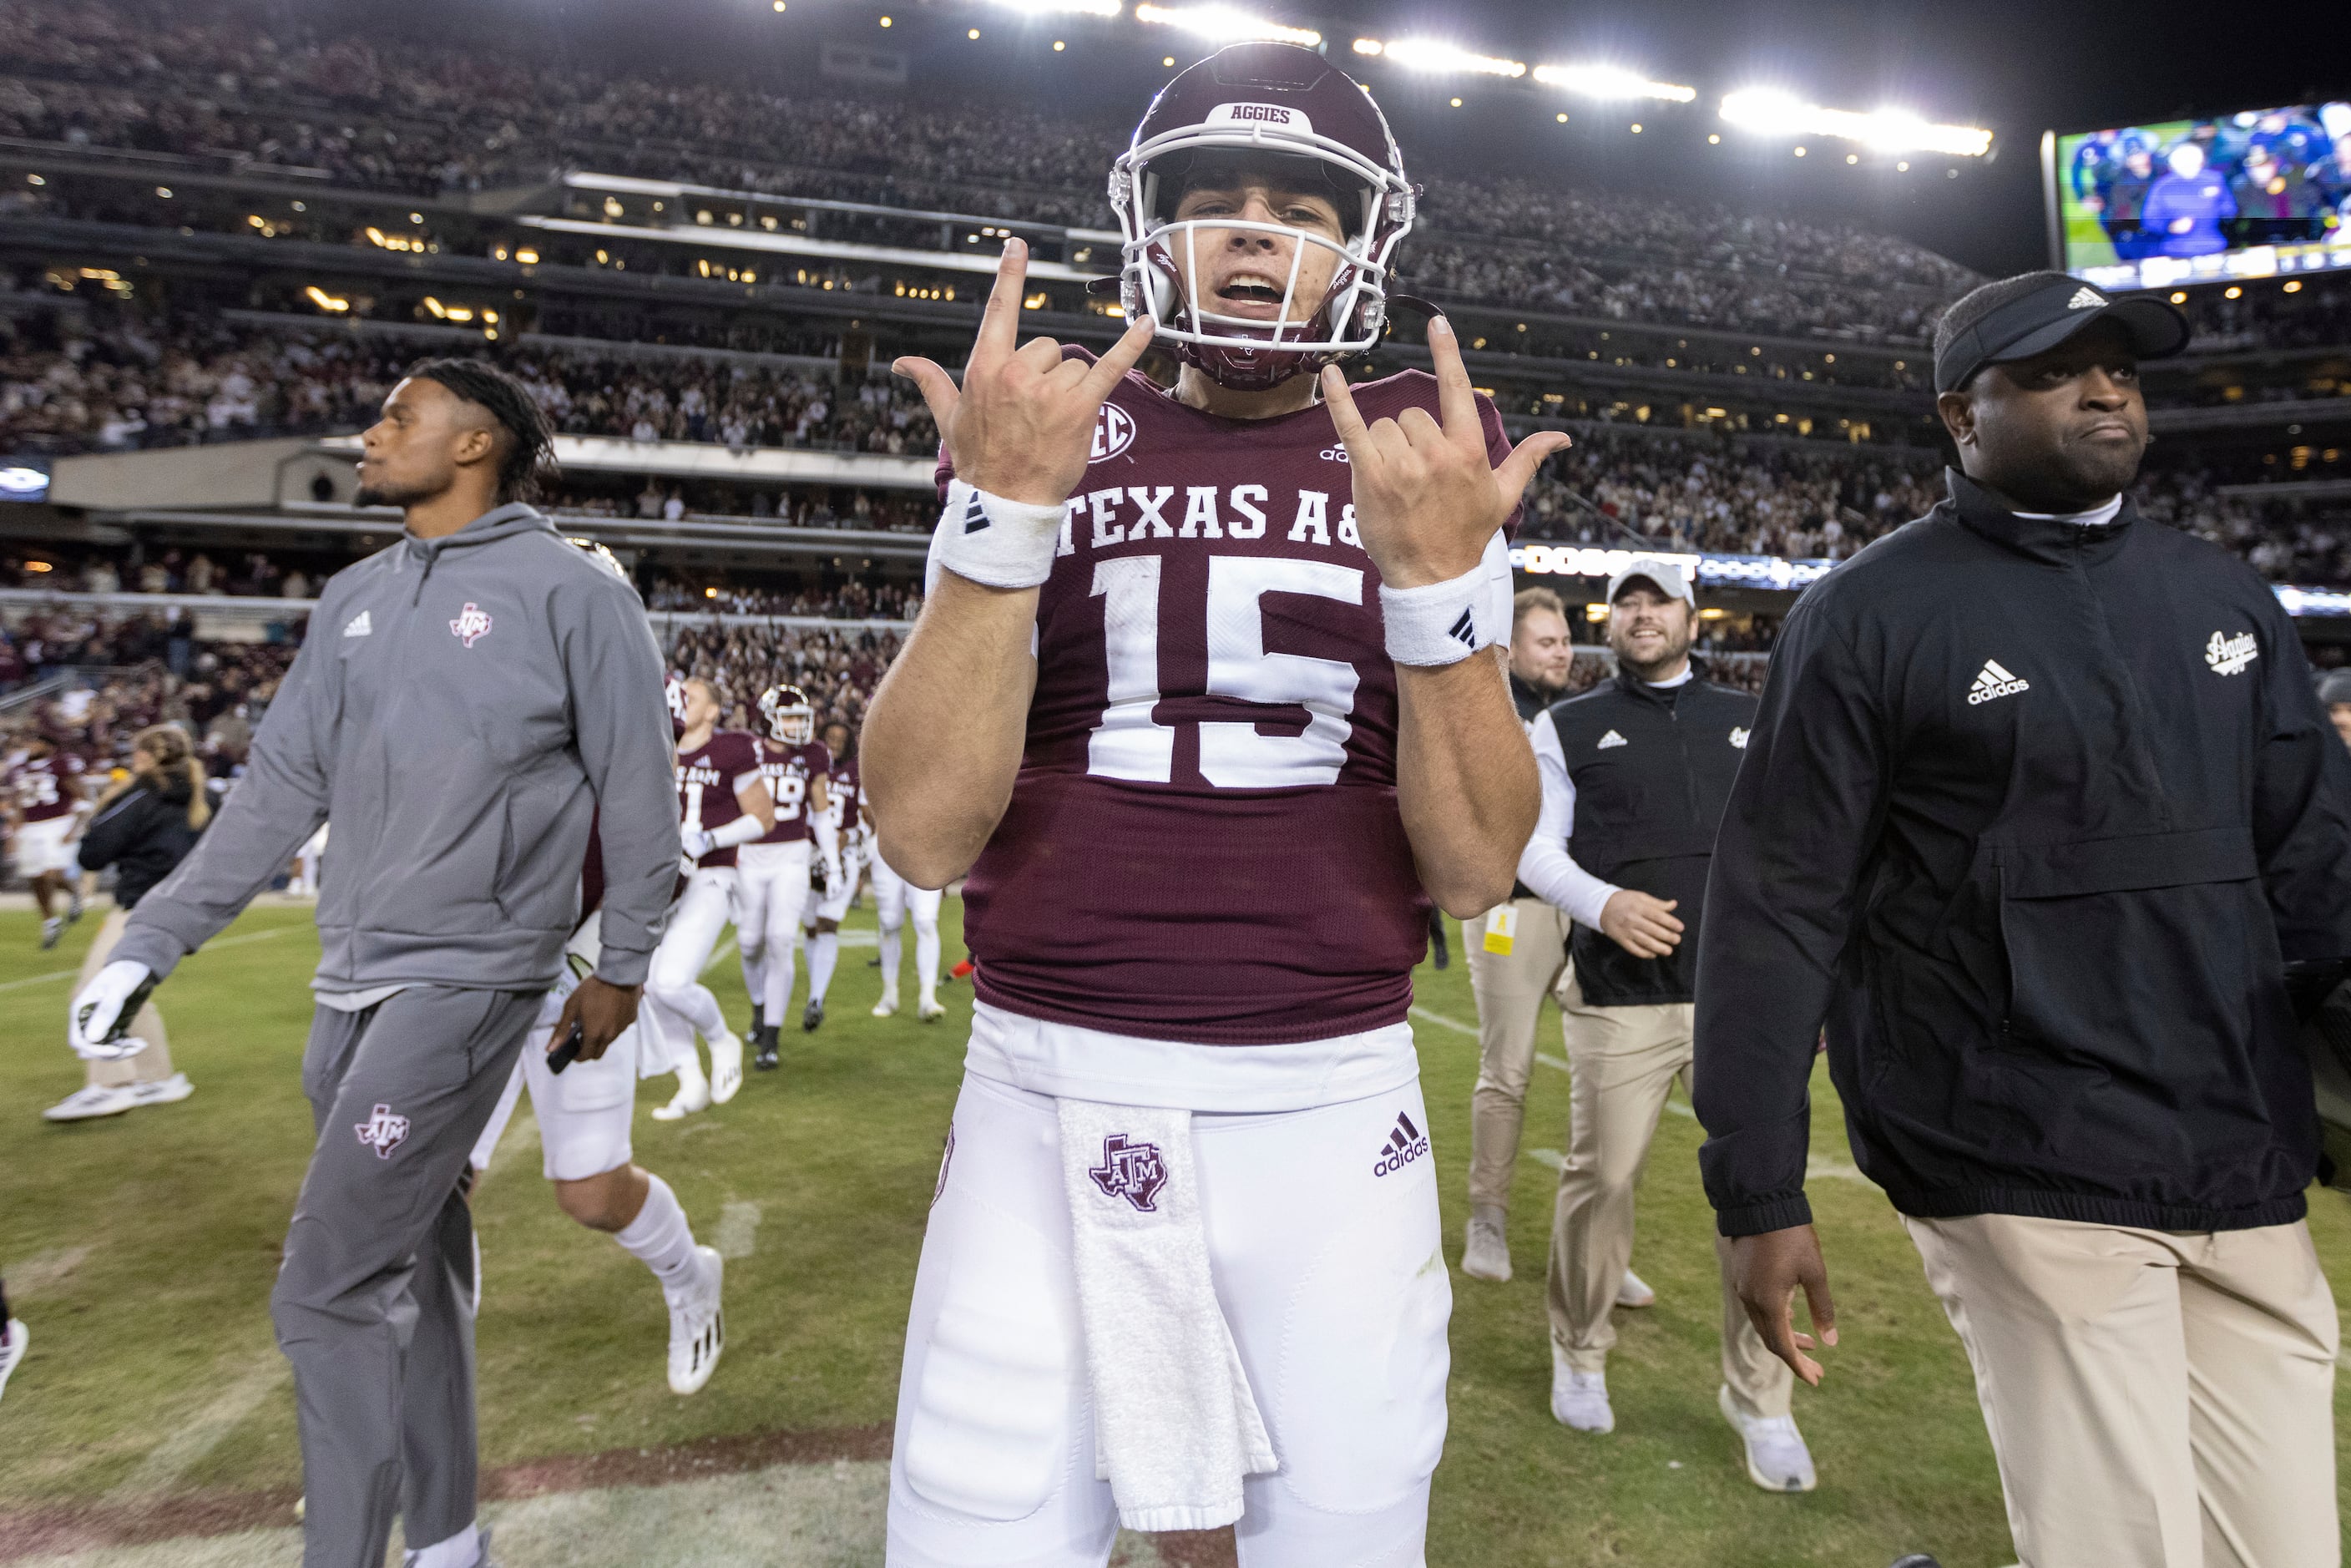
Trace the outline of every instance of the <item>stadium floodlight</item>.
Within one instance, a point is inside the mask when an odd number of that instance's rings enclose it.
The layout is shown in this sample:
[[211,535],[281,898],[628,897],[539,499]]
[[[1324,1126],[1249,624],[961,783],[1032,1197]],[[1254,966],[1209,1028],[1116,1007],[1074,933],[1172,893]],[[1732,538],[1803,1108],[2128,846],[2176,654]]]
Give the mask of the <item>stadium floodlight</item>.
[[1991,131],[1966,126],[1931,123],[1914,112],[1894,110],[1862,112],[1835,110],[1805,102],[1793,95],[1778,89],[1752,89],[1730,93],[1721,101],[1720,117],[1725,122],[1763,135],[1823,134],[1860,142],[1882,152],[1929,151],[1950,155],[1980,157],[1989,152],[1992,139]]
[[1698,94],[1693,87],[1648,79],[1636,71],[1619,67],[1595,64],[1562,66],[1542,65],[1533,68],[1532,79],[1544,85],[1559,87],[1580,95],[1603,99],[1652,98],[1677,102],[1692,102]]
[[1247,13],[1230,5],[1213,4],[1176,7],[1164,6],[1145,2],[1135,6],[1134,15],[1136,21],[1174,26],[1216,42],[1273,41],[1316,48],[1322,43],[1322,34],[1312,29],[1288,26]]
[[1108,18],[1119,17],[1123,9],[1122,0],[990,0],[997,6],[1033,16],[1072,13]]
[[1479,55],[1439,39],[1412,38],[1389,41],[1358,37],[1353,46],[1356,53],[1383,58],[1405,68],[1431,72],[1462,72],[1488,74],[1514,78],[1526,76],[1529,68],[1523,62]]

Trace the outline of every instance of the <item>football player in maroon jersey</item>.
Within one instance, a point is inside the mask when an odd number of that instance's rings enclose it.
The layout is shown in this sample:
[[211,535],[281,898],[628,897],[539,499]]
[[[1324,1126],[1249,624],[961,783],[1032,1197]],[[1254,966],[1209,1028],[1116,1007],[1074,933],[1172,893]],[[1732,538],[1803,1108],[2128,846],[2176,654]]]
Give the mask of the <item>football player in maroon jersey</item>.
[[[84,779],[85,765],[79,757],[59,748],[37,729],[26,735],[24,756],[7,770],[5,797],[12,834],[12,856],[17,874],[29,883],[41,917],[41,947],[54,948],[66,925],[79,917],[82,906],[79,891],[69,884],[73,867],[72,842],[89,806]],[[53,915],[54,901],[61,891],[70,897],[66,915]]]
[[[1379,342],[1391,255],[1411,225],[1416,193],[1369,93],[1311,50],[1259,43],[1228,47],[1163,89],[1113,172],[1130,331],[1103,357],[1017,337],[1026,249],[1010,241],[959,389],[937,364],[901,360],[937,417],[951,469],[924,612],[873,701],[862,738],[880,852],[919,887],[962,877],[976,971],[973,1039],[914,1291],[893,1450],[888,1559],[894,1568],[974,1561],[1102,1564],[1116,1529],[1236,1528],[1244,1568],[1421,1563],[1429,1480],[1443,1443],[1449,1293],[1408,1011],[1429,902],[1465,917],[1506,898],[1539,806],[1536,772],[1497,649],[1511,623],[1505,527],[1556,434],[1510,447],[1442,319],[1427,333],[1435,367],[1350,388],[1333,361]],[[1155,336],[1183,366],[1170,392],[1129,371]]]
[[840,849],[827,788],[832,753],[814,737],[815,713],[804,691],[795,685],[778,685],[763,693],[758,705],[768,736],[758,741],[761,773],[774,804],[775,824],[766,836],[738,850],[737,930],[746,988],[753,1002],[754,1068],[767,1071],[778,1066],[778,1030],[794,984],[793,946],[810,892],[811,843],[828,879],[840,879]]
[[831,759],[824,830],[832,835],[839,853],[820,864],[820,875],[802,911],[803,936],[808,953],[810,988],[802,1017],[803,1030],[813,1031],[822,1024],[830,984],[837,967],[840,924],[855,894],[863,866],[866,845],[862,821],[863,798],[852,731],[846,724],[834,718],[822,728],[823,747]]
[[[712,682],[698,677],[684,681],[684,728],[676,741],[676,768],[684,862],[690,868],[648,972],[645,1005],[655,1009],[656,1026],[680,1082],[673,1101],[653,1113],[657,1119],[673,1120],[732,1099],[742,1082],[743,1041],[726,1028],[716,999],[699,977],[731,916],[737,886],[737,848],[758,840],[774,827],[774,806],[760,771],[757,739],[746,733],[716,728],[725,706]],[[692,1041],[698,1033],[710,1048],[711,1071],[705,1081]]]

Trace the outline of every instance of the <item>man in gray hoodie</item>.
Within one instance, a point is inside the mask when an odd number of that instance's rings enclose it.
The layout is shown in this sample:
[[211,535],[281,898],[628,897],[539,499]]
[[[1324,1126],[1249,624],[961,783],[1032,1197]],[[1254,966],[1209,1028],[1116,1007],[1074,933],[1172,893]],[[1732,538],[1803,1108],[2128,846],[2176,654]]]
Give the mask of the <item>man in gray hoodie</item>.
[[444,360],[396,384],[362,443],[361,498],[404,507],[405,537],[327,583],[302,650],[255,737],[248,771],[197,850],[141,901],[109,965],[73,1002],[76,1048],[102,1056],[145,990],[233,919],[326,819],[335,826],[317,919],[324,953],[312,984],[319,1004],[302,1069],[319,1137],[290,1228],[272,1307],[279,1341],[295,1371],[307,1499],[305,1568],[381,1568],[394,1515],[403,1517],[413,1568],[477,1568],[488,1556],[475,1525],[472,1228],[459,1181],[580,918],[592,817],[602,854],[601,948],[595,973],[573,991],[553,1039],[580,1026],[580,1057],[594,1060],[632,1020],[675,876],[681,845],[660,654],[638,595],[521,501],[552,440],[521,386],[483,364]]

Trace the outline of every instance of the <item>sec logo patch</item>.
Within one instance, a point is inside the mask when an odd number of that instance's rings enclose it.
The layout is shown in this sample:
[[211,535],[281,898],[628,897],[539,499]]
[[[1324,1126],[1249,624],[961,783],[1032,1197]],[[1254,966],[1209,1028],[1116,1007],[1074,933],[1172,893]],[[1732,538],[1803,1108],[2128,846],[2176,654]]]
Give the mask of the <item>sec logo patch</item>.
[[1131,446],[1135,434],[1135,422],[1130,414],[1113,404],[1105,402],[1099,412],[1090,451],[1090,463],[1098,463],[1120,455]]

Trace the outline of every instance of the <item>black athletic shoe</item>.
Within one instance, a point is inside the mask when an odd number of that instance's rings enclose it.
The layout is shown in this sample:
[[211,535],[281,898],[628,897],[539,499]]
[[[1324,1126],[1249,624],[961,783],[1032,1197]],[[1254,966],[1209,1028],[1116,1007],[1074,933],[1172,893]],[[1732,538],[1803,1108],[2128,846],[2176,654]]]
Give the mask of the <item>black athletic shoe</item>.
[[820,1027],[825,1016],[824,1005],[821,999],[811,998],[807,1003],[802,1014],[801,1024],[804,1031],[812,1032]]
[[778,1065],[778,1051],[777,1032],[774,1029],[762,1027],[756,1037],[757,1042],[753,1063],[755,1071],[775,1071]]
[[1449,946],[1446,930],[1441,916],[1432,915],[1429,929],[1433,966],[1441,972],[1449,967]]
[[751,1009],[749,1024],[745,1032],[747,1037],[757,1038],[762,1034],[765,1027],[763,1014],[763,1004],[754,1003]]

